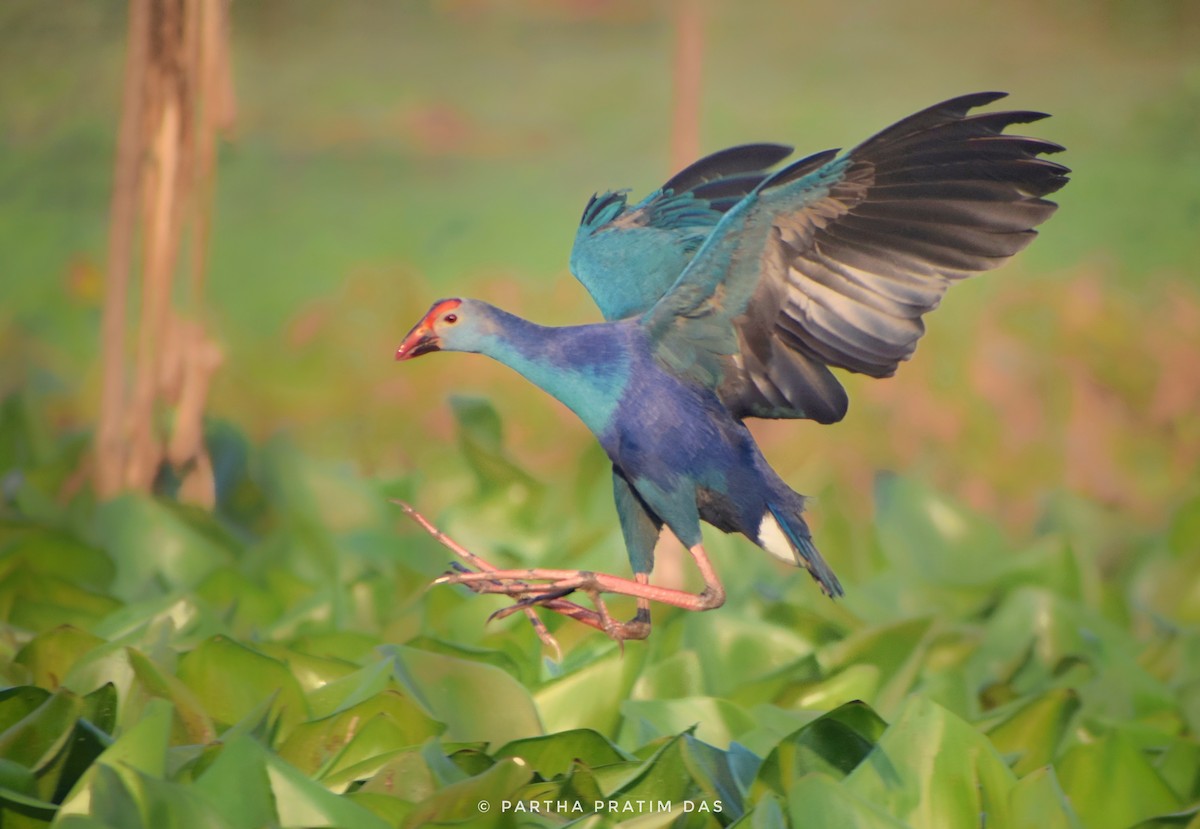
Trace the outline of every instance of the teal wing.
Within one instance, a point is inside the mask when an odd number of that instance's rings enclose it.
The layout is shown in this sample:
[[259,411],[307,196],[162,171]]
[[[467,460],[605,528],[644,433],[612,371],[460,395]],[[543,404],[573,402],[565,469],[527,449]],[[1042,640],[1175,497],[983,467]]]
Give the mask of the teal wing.
[[[1068,169],[1038,156],[1063,149],[1042,139],[1003,134],[1006,128],[1047,117],[1037,112],[995,112],[971,115],[970,110],[1004,97],[1004,93],[979,93],[949,100],[905,118],[837,159],[809,158],[776,172],[726,214],[670,290],[642,318],[662,363],[672,370],[715,389],[735,416],[841,418],[846,399],[813,394],[828,365],[877,377],[890,376],[912,354],[924,330],[922,316],[937,306],[951,282],[997,267],[1028,244],[1057,206],[1044,198],[1066,184]],[[809,411],[815,400],[830,407],[815,414]]]
[[728,148],[701,159],[672,177],[658,190],[637,204],[630,206],[624,191],[594,195],[583,212],[570,260],[571,271],[589,291],[606,319],[618,319],[645,312],[666,293],[725,213],[768,177],[767,170],[792,153],[792,148],[775,144],[754,144]]

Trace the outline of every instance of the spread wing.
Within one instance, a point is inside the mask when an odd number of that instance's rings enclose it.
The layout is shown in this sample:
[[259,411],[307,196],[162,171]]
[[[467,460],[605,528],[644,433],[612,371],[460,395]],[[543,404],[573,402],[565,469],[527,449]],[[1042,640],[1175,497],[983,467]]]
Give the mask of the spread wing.
[[878,377],[890,376],[912,353],[924,329],[922,316],[937,306],[950,283],[998,266],[1027,245],[1057,206],[1044,198],[1066,184],[1068,169],[1038,156],[1063,149],[1042,139],[1003,134],[1007,127],[1041,120],[1045,114],[1024,111],[969,114],[970,110],[1004,97],[1004,93],[979,93],[949,100],[905,118],[842,156],[816,167],[801,161],[775,173],[726,214],[670,290],[643,318],[665,366],[714,387],[731,412],[739,416],[840,418],[846,407],[829,396],[830,409],[816,415],[806,410],[814,399],[812,367],[833,366]]
[[569,263],[573,273],[588,290],[606,319],[618,319],[645,312],[666,293],[727,210],[756,188],[769,175],[766,170],[792,153],[791,147],[773,144],[753,144],[726,149],[701,159],[672,177],[658,190],[634,206],[628,206],[625,191],[611,192],[593,196],[584,211]]

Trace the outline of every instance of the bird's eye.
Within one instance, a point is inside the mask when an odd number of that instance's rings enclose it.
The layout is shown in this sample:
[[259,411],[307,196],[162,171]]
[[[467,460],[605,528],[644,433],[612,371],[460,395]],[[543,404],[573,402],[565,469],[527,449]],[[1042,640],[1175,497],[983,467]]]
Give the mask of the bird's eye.
[[456,314],[452,313],[446,315],[443,319],[445,323],[449,324],[453,324],[457,322],[458,318]]

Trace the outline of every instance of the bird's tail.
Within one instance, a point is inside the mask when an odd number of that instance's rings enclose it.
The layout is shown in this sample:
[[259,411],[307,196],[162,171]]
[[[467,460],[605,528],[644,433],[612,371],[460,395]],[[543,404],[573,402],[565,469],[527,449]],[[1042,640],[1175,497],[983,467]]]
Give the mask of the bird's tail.
[[810,530],[800,514],[800,510],[783,510],[768,501],[767,510],[762,517],[756,542],[768,552],[777,557],[805,568],[826,594],[832,597],[842,596],[844,592],[838,579],[812,542]]

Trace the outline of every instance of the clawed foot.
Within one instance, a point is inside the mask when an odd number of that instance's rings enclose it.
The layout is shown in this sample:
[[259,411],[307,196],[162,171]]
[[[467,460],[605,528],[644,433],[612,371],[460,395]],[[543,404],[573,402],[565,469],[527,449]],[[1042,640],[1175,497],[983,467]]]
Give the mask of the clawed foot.
[[[524,571],[529,577],[512,577],[512,571],[501,570],[453,541],[406,502],[393,500],[407,514],[440,543],[460,557],[467,564],[452,562],[450,571],[435,580],[433,584],[461,584],[478,593],[504,594],[515,598],[514,604],[494,612],[487,620],[501,619],[518,612],[526,614],[542,644],[555,652],[557,661],[561,661],[561,648],[535,610],[541,608],[566,616],[603,632],[620,644],[629,639],[645,639],[650,633],[649,611],[640,601],[637,617],[627,623],[618,622],[611,617],[601,596],[605,589],[594,574],[574,571],[550,571],[569,574],[575,578],[555,578],[551,584],[537,583],[547,581],[534,570]],[[596,609],[592,610],[564,598],[577,591],[588,594]]]

